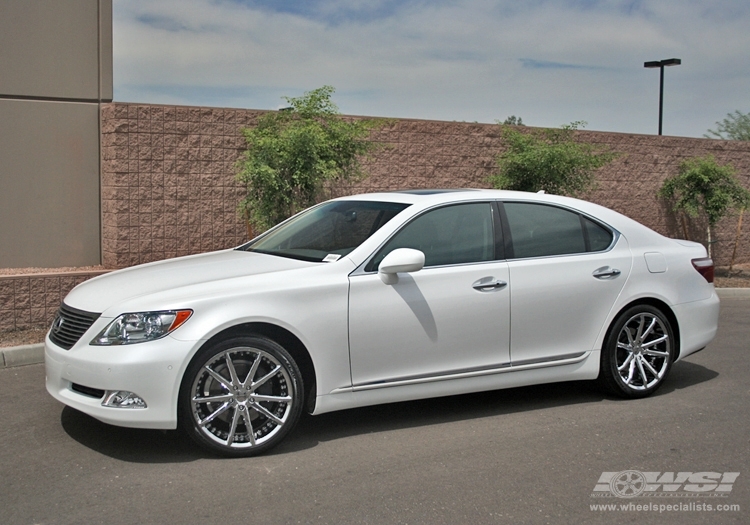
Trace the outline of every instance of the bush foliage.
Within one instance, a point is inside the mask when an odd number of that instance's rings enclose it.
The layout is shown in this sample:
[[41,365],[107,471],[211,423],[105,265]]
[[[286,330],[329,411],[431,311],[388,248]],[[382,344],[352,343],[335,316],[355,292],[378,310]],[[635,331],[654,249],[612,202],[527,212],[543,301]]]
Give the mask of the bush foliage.
[[750,141],[750,114],[744,114],[738,110],[729,114],[721,121],[716,122],[717,126],[715,130],[709,129],[705,137],[710,138],[728,140],[739,140]]
[[730,165],[720,165],[712,155],[685,160],[680,164],[677,175],[667,178],[659,191],[659,196],[671,202],[672,210],[694,218],[701,217],[705,218],[707,225],[706,231],[709,254],[711,256],[712,231],[716,224],[733,209],[745,210],[750,204],[750,191],[742,186],[736,175],[736,170]]
[[503,141],[507,144],[507,150],[495,158],[498,169],[490,178],[490,182],[494,188],[533,192],[543,190],[548,193],[573,196],[583,195],[595,187],[595,171],[613,160],[617,154],[591,144],[576,142],[574,138],[574,131],[586,123],[574,122],[557,129],[535,129],[527,131],[501,124]]
[[709,226],[713,227],[734,208],[745,209],[750,205],[750,192],[742,186],[736,175],[736,170],[730,165],[720,165],[712,155],[685,160],[680,164],[678,174],[665,180],[659,192],[660,196],[671,201],[673,211],[686,213],[690,217],[698,217],[704,215]]
[[248,149],[238,163],[237,179],[247,187],[247,196],[240,202],[239,211],[247,220],[253,233],[260,233],[320,200],[324,185],[329,182],[358,179],[364,176],[360,160],[376,147],[377,143],[367,140],[370,131],[385,121],[344,119],[331,99],[334,87],[324,86],[296,98],[284,97],[290,107],[263,115],[255,127],[243,129]]

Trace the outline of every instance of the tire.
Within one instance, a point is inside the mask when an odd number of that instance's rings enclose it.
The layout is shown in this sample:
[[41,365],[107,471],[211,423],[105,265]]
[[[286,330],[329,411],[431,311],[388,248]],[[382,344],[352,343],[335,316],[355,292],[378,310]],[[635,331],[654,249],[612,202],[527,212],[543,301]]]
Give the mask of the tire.
[[671,324],[662,311],[649,305],[636,305],[621,313],[614,322],[605,342],[601,355],[599,382],[605,390],[620,397],[631,398],[647,397],[657,390],[669,373],[675,354],[675,339]]
[[303,380],[297,364],[285,349],[272,340],[258,336],[244,336],[226,340],[200,350],[189,366],[181,384],[179,407],[179,419],[182,429],[200,446],[216,454],[231,457],[244,457],[262,454],[280,443],[291,431],[299,419],[303,405]]

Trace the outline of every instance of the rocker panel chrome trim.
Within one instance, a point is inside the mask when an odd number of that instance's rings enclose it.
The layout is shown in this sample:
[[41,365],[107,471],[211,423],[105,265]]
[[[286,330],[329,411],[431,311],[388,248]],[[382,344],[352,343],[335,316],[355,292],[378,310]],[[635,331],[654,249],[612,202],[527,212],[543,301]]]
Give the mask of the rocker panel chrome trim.
[[558,356],[551,358],[544,358],[521,361],[516,363],[506,363],[473,369],[452,371],[437,375],[424,375],[398,378],[390,380],[367,383],[334,389],[330,394],[349,392],[354,392],[401,386],[459,379],[504,373],[531,369],[574,364],[584,360],[592,352],[588,351]]

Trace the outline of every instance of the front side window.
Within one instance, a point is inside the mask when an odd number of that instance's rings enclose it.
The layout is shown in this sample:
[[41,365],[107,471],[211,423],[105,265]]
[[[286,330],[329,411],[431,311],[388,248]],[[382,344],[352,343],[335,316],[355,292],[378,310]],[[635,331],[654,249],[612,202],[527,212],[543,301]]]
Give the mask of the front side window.
[[524,258],[582,253],[606,250],[613,240],[613,233],[595,222],[573,211],[549,205],[519,202],[505,202],[503,205],[512,243],[514,258]]
[[334,261],[348,254],[368,238],[397,214],[410,205],[401,203],[366,201],[332,201],[308,210],[264,235],[255,241],[242,246],[240,250],[256,252],[315,262]]
[[407,224],[391,238],[365,268],[366,271],[375,271],[380,263],[387,254],[398,248],[412,248],[422,251],[425,255],[425,267],[471,263],[494,260],[494,248],[493,211],[490,203],[469,203],[447,206],[429,211],[419,216]]

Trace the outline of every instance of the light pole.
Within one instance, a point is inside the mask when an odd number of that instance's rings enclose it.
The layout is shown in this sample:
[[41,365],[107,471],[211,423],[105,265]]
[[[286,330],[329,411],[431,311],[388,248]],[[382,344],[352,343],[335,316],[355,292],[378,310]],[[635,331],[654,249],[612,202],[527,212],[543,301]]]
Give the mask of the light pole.
[[663,105],[664,68],[666,66],[673,66],[681,64],[681,59],[673,58],[669,59],[665,59],[660,61],[651,61],[643,63],[645,68],[660,68],[660,83],[659,106],[659,116],[658,135],[662,135]]

